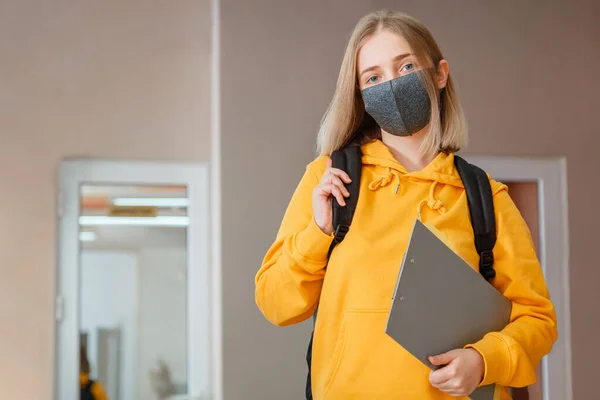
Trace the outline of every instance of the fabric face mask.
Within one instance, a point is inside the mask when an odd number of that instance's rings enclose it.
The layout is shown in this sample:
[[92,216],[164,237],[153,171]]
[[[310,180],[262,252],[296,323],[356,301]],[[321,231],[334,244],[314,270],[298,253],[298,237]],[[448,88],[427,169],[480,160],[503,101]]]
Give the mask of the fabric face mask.
[[418,72],[414,72],[362,90],[362,96],[366,110],[384,131],[397,136],[409,136],[424,128],[430,122],[431,108],[430,99]]

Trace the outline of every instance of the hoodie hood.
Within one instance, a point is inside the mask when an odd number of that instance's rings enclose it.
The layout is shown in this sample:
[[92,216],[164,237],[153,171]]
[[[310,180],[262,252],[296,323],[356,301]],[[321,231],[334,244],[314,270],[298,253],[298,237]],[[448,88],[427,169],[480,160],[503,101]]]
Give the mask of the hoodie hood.
[[390,175],[397,176],[402,176],[408,179],[415,180],[434,181],[458,187],[464,187],[461,179],[454,165],[454,153],[439,153],[423,170],[410,172],[398,161],[394,157],[388,147],[380,140],[374,140],[362,146],[363,155],[362,160],[364,166],[369,166],[374,167],[378,174],[381,174],[382,182],[390,179]]
[[454,164],[454,153],[439,153],[423,170],[410,172],[396,160],[387,146],[380,140],[374,140],[361,147],[363,154],[362,161],[364,166],[373,168],[373,176],[370,180],[368,186],[371,191],[377,191],[391,184],[396,194],[398,194],[402,180],[421,181],[430,182],[428,196],[422,199],[417,206],[417,216],[421,221],[421,212],[424,206],[443,215],[447,212],[443,202],[436,195],[436,189],[439,183],[456,187],[464,187],[463,183]]

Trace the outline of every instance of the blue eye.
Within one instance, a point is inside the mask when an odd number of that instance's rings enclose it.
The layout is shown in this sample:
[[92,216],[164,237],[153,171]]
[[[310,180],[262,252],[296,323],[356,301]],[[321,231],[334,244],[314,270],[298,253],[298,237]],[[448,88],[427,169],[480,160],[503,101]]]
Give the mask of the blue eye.
[[414,64],[411,63],[404,65],[402,68],[403,71],[410,71],[414,69]]
[[378,79],[378,77],[377,76],[373,76],[368,79],[368,83],[376,83]]

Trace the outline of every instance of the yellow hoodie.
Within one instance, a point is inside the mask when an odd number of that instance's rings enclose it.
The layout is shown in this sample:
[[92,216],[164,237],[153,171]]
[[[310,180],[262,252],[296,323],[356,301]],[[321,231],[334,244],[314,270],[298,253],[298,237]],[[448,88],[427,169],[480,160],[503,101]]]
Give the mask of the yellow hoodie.
[[[311,201],[312,192],[326,169],[326,157],[318,158],[309,165],[291,200],[275,241],[268,251],[256,276],[256,303],[267,319],[278,326],[294,324],[310,318],[319,302],[319,311],[314,336],[312,368],[313,398],[320,400],[378,399],[431,400],[454,398],[432,387],[429,382],[429,369],[412,356],[385,333],[385,327],[399,270],[415,217],[431,224],[445,236],[450,246],[477,271],[479,259],[476,248],[463,184],[454,166],[454,155],[441,153],[423,170],[409,173],[393,156],[385,144],[376,140],[363,146],[363,169],[358,203],[352,225],[344,241],[334,250],[328,264],[327,253],[332,237],[323,233],[314,221]],[[481,354],[485,362],[485,373],[482,385],[493,383],[516,387],[531,385],[536,380],[535,369],[541,358],[549,352],[557,336],[555,315],[529,230],[503,184],[491,180],[495,208],[498,240],[494,250],[496,276],[493,285],[513,302],[511,322],[503,331],[490,333],[476,343],[469,345]],[[503,389],[501,399],[510,399],[508,389]]]
[[[98,381],[94,381],[94,382],[91,386],[90,391],[94,399],[95,400],[109,400],[106,394],[102,385]],[[82,389],[86,387],[90,381],[89,374],[82,372],[80,372],[80,388]]]

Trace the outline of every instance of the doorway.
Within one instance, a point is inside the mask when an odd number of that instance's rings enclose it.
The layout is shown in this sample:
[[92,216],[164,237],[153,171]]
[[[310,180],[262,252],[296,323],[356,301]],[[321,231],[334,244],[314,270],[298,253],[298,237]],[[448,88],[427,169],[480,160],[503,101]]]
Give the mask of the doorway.
[[178,164],[81,160],[63,162],[60,172],[59,223],[60,231],[57,298],[56,303],[57,353],[56,399],[78,398],[85,381],[95,381],[111,400],[140,400],[150,398],[165,400],[202,400],[214,397],[213,366],[219,354],[213,350],[211,318],[218,308],[212,305],[210,280],[212,275],[209,253],[209,194],[208,167],[203,164]]
[[[528,226],[539,258],[540,239],[539,232],[540,221],[539,216],[539,188],[537,182],[504,182],[508,187],[509,193],[514,202]],[[543,377],[542,370],[543,366],[541,362],[537,367],[536,371],[537,381],[535,384],[525,388],[515,388],[512,390],[513,400],[544,400],[543,391]]]
[[537,383],[528,388],[512,390],[515,400],[572,400],[569,283],[566,164],[565,158],[551,159],[540,159],[490,156],[464,156],[468,161],[483,168],[494,179],[507,184],[511,197],[519,209],[530,229],[542,267],[551,297],[556,310],[559,336],[549,355],[544,357],[537,369]]

